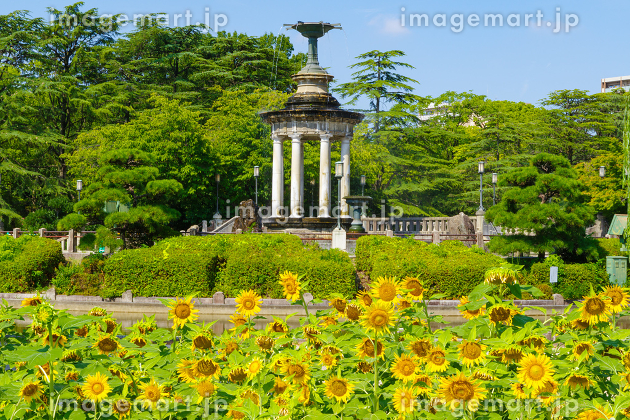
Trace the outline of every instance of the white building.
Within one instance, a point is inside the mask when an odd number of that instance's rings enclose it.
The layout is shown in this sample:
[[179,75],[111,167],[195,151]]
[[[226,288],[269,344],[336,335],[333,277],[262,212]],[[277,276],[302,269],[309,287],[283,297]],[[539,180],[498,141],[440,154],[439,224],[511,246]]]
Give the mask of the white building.
[[618,77],[608,78],[601,79],[601,93],[610,92],[615,89],[622,88],[626,90],[630,89],[630,76],[622,76]]

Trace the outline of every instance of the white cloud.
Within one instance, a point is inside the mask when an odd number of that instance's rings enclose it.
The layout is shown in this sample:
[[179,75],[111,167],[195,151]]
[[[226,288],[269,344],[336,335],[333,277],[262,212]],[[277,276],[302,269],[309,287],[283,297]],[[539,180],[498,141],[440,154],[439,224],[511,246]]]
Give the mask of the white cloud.
[[379,14],[370,20],[368,24],[377,28],[380,33],[387,35],[393,35],[395,36],[408,34],[410,32],[408,28],[401,25],[400,18],[388,15]]

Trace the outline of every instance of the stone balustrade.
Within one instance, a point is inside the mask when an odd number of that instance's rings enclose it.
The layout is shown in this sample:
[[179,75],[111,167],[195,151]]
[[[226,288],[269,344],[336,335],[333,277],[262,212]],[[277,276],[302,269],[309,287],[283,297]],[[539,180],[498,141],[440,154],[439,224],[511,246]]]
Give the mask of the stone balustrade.
[[[372,234],[384,234],[388,229],[398,234],[404,233],[415,234],[423,233],[430,234],[434,232],[447,233],[448,229],[449,217],[416,217],[394,218],[373,218],[367,217],[362,219],[363,225],[367,233]],[[476,230],[476,217],[469,218]]]

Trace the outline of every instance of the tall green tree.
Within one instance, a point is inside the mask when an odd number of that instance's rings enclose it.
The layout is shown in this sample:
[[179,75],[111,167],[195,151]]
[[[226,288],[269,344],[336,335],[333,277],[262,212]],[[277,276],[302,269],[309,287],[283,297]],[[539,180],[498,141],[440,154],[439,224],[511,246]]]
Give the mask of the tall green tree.
[[505,175],[501,183],[510,188],[505,192],[499,204],[490,208],[486,214],[488,220],[503,229],[503,235],[493,237],[489,244],[489,249],[504,256],[514,252],[535,252],[542,258],[546,252],[556,252],[568,261],[583,261],[598,258],[596,243],[592,238],[586,236],[585,229],[593,223],[595,210],[587,204],[588,198],[583,194],[584,186],[577,178],[577,174],[565,157],[543,153],[533,156],[530,166],[514,169]]

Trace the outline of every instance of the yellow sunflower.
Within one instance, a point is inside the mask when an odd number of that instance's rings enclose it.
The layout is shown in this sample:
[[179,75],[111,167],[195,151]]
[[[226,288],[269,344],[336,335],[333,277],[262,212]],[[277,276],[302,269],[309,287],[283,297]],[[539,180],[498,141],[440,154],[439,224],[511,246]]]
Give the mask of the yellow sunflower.
[[275,377],[274,380],[274,384],[272,390],[273,394],[279,395],[283,394],[287,389],[289,385],[279,377]]
[[371,363],[361,361],[357,363],[357,370],[363,373],[367,373],[372,372],[373,366]]
[[240,394],[240,398],[243,400],[249,400],[255,404],[255,405],[259,405],[260,403],[260,398],[258,394],[254,391],[251,389],[244,389]]
[[412,277],[405,277],[402,282],[402,289],[407,290],[407,298],[413,300],[422,300],[423,298],[424,289],[422,284],[418,278]]
[[461,372],[449,377],[440,379],[440,394],[451,407],[451,409],[455,409],[455,404],[464,403],[472,410],[476,409],[477,404],[471,404],[484,398],[486,390],[482,387],[474,380],[467,378],[465,374]]
[[485,312],[485,306],[483,306],[475,310],[470,310],[461,308],[464,306],[468,303],[470,303],[470,302],[467,296],[463,296],[460,300],[460,305],[459,303],[458,307],[463,317],[468,320],[476,318],[484,314]]
[[518,377],[520,381],[528,387],[537,391],[543,388],[548,381],[552,381],[555,371],[552,366],[551,361],[545,354],[529,354],[524,356],[520,363],[520,366],[518,370]]
[[532,335],[527,338],[523,340],[521,340],[518,344],[525,347],[533,348],[537,351],[544,351],[547,341],[545,337],[538,335]]
[[39,294],[37,294],[37,295],[30,298],[26,298],[21,302],[21,306],[23,307],[32,306],[37,306],[43,303],[43,300]]
[[131,402],[125,399],[119,399],[114,402],[112,409],[113,408],[114,413],[118,414],[119,420],[121,420],[130,415],[131,409]]
[[364,307],[368,307],[372,305],[373,301],[373,300],[369,292],[365,291],[360,291],[357,296],[357,299],[360,305]]
[[191,383],[196,381],[196,377],[194,372],[194,368],[195,362],[191,360],[185,359],[181,359],[177,366],[178,377],[184,382],[187,383]]
[[408,388],[404,386],[396,389],[394,393],[393,400],[394,409],[400,414],[405,414],[412,413],[415,411],[417,403],[416,396],[417,398],[417,389],[413,387]]
[[199,317],[195,314],[199,311],[194,308],[194,304],[192,301],[192,296],[185,299],[178,299],[170,301],[167,306],[170,310],[169,311],[168,319],[173,319],[173,329],[179,326],[183,326],[189,322],[193,322]]
[[543,406],[548,407],[557,399],[558,383],[553,380],[545,382],[544,386],[540,389],[538,391],[536,395],[537,399],[542,402]]
[[446,371],[450,363],[446,359],[446,354],[444,350],[438,347],[433,347],[429,352],[426,358],[426,367],[425,369],[429,372],[442,372]]
[[602,406],[596,403],[595,409],[590,409],[582,412],[578,415],[577,420],[597,420],[601,419],[606,420],[610,418],[614,418],[614,414]]
[[611,310],[610,299],[604,299],[599,296],[585,296],[583,302],[578,306],[581,311],[580,319],[586,322],[590,325],[594,325],[600,322],[604,322],[608,320],[608,316],[611,315]]
[[288,326],[285,322],[280,320],[277,320],[268,324],[267,325],[267,329],[269,332],[282,334],[286,334],[289,330]]
[[354,385],[345,379],[338,377],[330,377],[325,383],[325,394],[328,398],[332,399],[336,399],[338,403],[346,403],[348,399],[353,392]]
[[213,376],[217,378],[220,376],[221,372],[220,366],[215,362],[208,357],[204,357],[204,358],[197,360],[192,367],[193,373],[196,378],[204,378]]
[[587,389],[595,383],[591,379],[584,375],[574,373],[567,377],[564,384],[569,386],[570,388],[574,389],[578,388]]
[[486,356],[484,352],[486,346],[473,341],[464,340],[458,347],[460,351],[458,358],[468,367],[474,365],[481,364],[485,360]]
[[414,359],[405,354],[401,355],[396,355],[390,369],[396,379],[401,380],[405,383],[414,381],[416,377],[420,366],[414,361]]
[[337,359],[333,354],[327,353],[322,353],[320,357],[321,362],[322,366],[326,366],[324,367],[329,368],[336,366],[337,364]]
[[212,396],[216,391],[216,386],[212,382],[212,381],[208,379],[204,379],[199,382],[196,385],[192,385],[196,390],[198,394],[197,404],[199,404],[205,399],[203,398],[208,398]]
[[511,385],[511,387],[512,391],[516,399],[526,399],[528,398],[528,394],[526,391],[525,386],[521,383],[515,383]]
[[340,298],[332,298],[329,302],[329,306],[337,310],[337,315],[344,315],[347,303],[346,299]]
[[149,383],[146,383],[140,386],[142,393],[139,398],[143,401],[143,406],[148,407],[155,408],[158,403],[162,398],[167,396],[163,389],[155,380],[156,379],[151,379]]
[[397,303],[399,298],[398,296],[401,292],[400,286],[400,282],[394,277],[378,277],[375,282],[371,285],[370,293],[373,298],[381,299],[381,301],[389,303],[393,305]]
[[429,352],[433,347],[429,339],[419,339],[410,343],[407,348],[414,353],[417,357],[421,358],[425,358],[429,353]]
[[499,304],[493,306],[488,309],[488,313],[490,320],[495,326],[500,323],[508,326],[512,325],[512,321],[514,316],[520,312],[510,307],[505,304]]
[[107,377],[103,375],[99,372],[94,375],[87,375],[86,383],[82,386],[82,390],[86,398],[91,400],[97,403],[107,397],[107,396],[111,390]]
[[627,289],[622,288],[616,285],[606,287],[602,293],[610,299],[609,304],[611,313],[618,313],[622,311],[624,307],[628,306],[630,297],[627,293]]
[[262,351],[267,353],[271,352],[274,346],[275,341],[274,338],[267,336],[260,336],[256,338],[256,344],[259,348]]
[[239,313],[245,317],[250,317],[255,315],[261,310],[260,305],[262,301],[261,297],[257,293],[252,290],[246,291],[241,291],[235,300],[237,305],[236,306]]
[[[43,339],[43,345],[50,345],[54,348],[57,347],[64,347],[67,342],[67,338],[66,336],[56,332],[52,332],[52,340],[51,339],[50,341],[50,335],[46,334]],[[51,344],[51,340],[52,341],[52,345]]]
[[506,364],[513,363],[519,363],[524,356],[523,352],[520,348],[516,347],[507,347],[509,348],[498,349],[493,351],[492,354],[493,356],[497,356],[501,358],[501,362]]
[[306,382],[310,377],[310,371],[308,365],[294,360],[289,360],[283,364],[282,369],[286,376],[290,377],[294,384],[302,384]]
[[366,309],[366,313],[361,316],[362,324],[367,331],[376,333],[378,335],[388,333],[390,327],[394,325],[396,318],[392,305],[382,300],[381,300],[374,303]]
[[191,349],[194,353],[195,350],[210,350],[213,346],[212,333],[206,330],[202,330],[193,337],[192,342]]
[[298,275],[290,272],[286,271],[280,274],[280,279],[279,284],[283,287],[283,291],[284,295],[287,300],[295,301],[300,299],[300,294],[301,286],[298,280]]
[[251,379],[257,375],[261,370],[263,368],[263,364],[262,360],[256,357],[250,361],[250,362],[247,368],[247,375],[249,379]]
[[346,318],[352,321],[356,321],[360,318],[362,314],[362,310],[360,306],[356,304],[352,303],[351,303],[346,306],[346,313],[345,311]]
[[380,341],[376,341],[376,356],[374,350],[374,341],[367,338],[363,338],[362,340],[356,347],[358,351],[358,356],[361,358],[365,358],[384,357],[384,349],[382,344]]
[[236,383],[240,383],[244,382],[247,378],[247,372],[244,368],[240,367],[235,367],[229,372],[228,376],[228,380],[231,382]]
[[587,360],[594,354],[595,350],[593,344],[589,342],[585,341],[580,341],[582,342],[577,342],[574,346],[572,351],[573,355],[572,355],[574,360],[578,360],[582,354],[585,354],[584,360]]
[[118,341],[113,338],[109,335],[101,336],[99,334],[99,340],[91,347],[98,349],[99,354],[107,355],[116,351],[121,347]]
[[570,325],[572,329],[577,330],[586,330],[588,329],[590,325],[588,322],[578,318],[578,319],[573,320]]
[[[37,399],[42,395],[43,389],[40,381],[34,381],[36,382],[31,382],[24,384],[19,392],[19,397],[26,401],[28,403],[35,399]],[[22,305],[25,306],[27,305]]]

